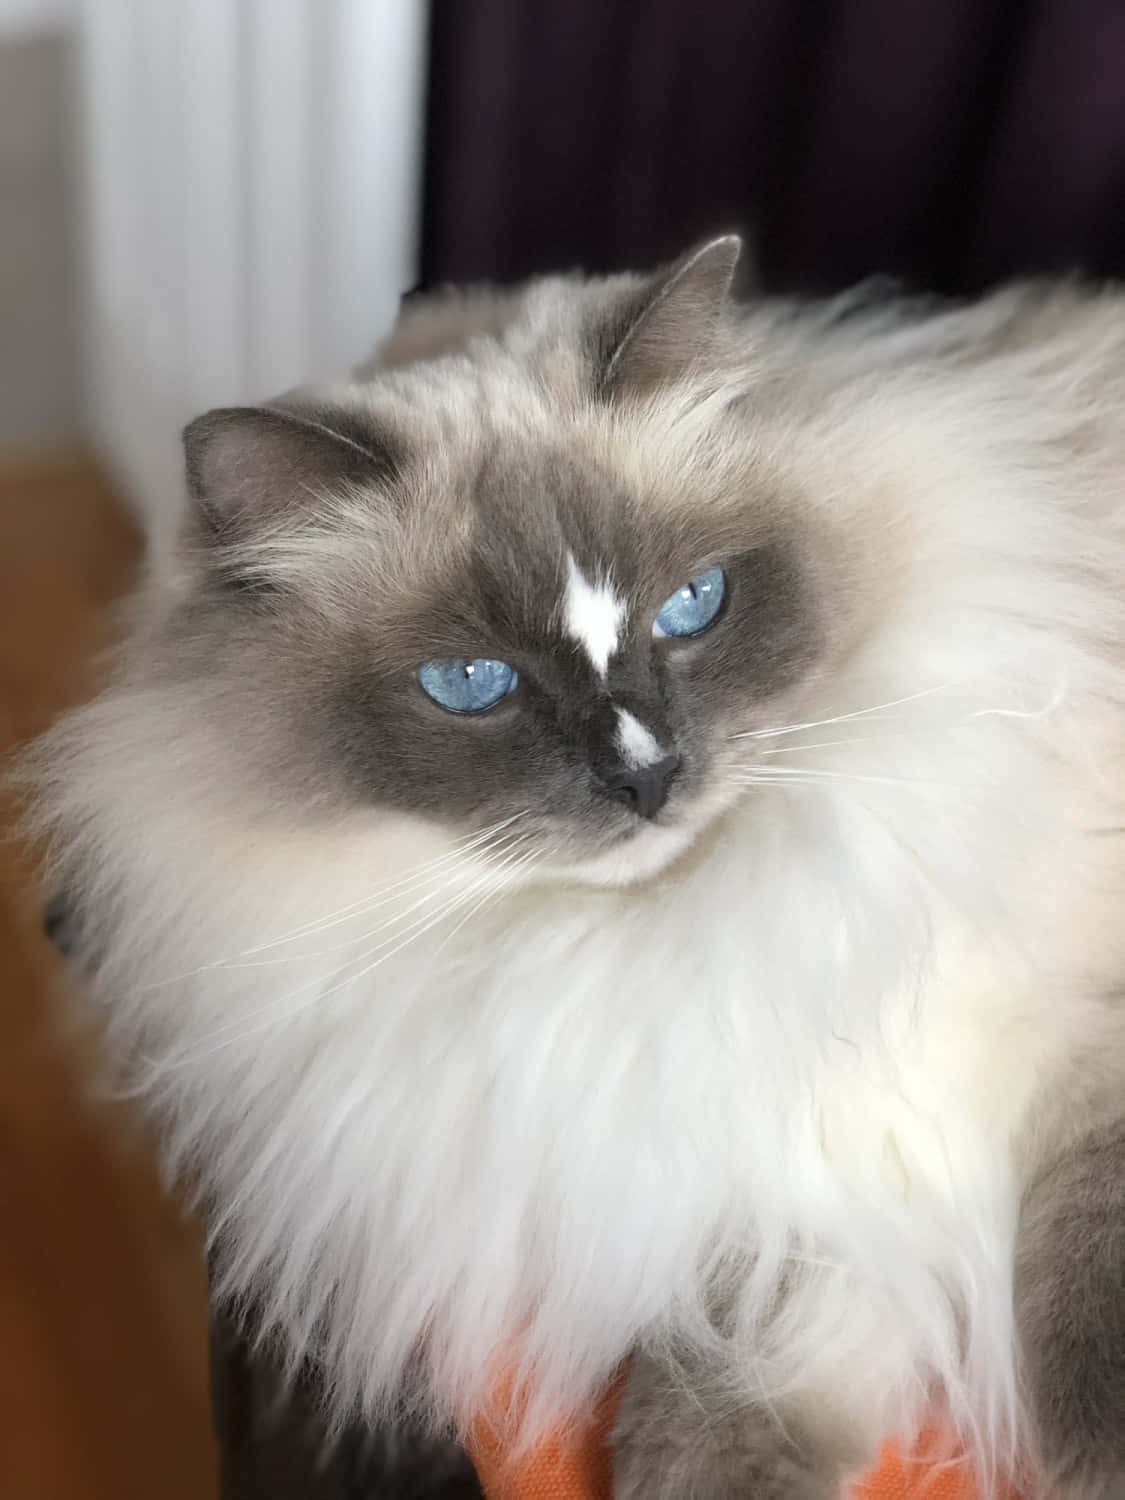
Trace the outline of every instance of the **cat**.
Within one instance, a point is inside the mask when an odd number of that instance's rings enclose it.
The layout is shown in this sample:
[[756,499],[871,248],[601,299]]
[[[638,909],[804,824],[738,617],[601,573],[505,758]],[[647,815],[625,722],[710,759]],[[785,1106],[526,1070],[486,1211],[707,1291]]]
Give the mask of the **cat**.
[[185,432],[188,505],[177,548],[154,561],[110,687],[53,729],[29,760],[55,881],[123,1067],[159,1122],[170,1168],[198,1183],[223,1299],[252,1299],[292,1364],[317,1362],[337,1421],[399,1409],[465,1427],[504,1372],[518,1394],[514,1443],[587,1408],[625,1358],[633,1361],[613,1444],[619,1497],[829,1497],[893,1434],[905,1441],[936,1415],[968,1448],[985,1479],[1013,1469],[1034,1497],[1101,1500],[1125,1494],[1125,1003],[1122,602],[1125,501],[1125,294],[1067,284],[1022,284],[956,308],[856,296],[809,302],[732,297],[740,240],[724,235],[652,274],[546,277],[514,290],[413,298],[363,378],[201,416]]

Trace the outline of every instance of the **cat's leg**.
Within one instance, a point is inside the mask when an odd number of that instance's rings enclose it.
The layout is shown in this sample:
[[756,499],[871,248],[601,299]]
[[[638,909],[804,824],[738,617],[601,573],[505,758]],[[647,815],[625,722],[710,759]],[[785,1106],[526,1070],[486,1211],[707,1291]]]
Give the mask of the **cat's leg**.
[[782,1403],[776,1410],[724,1401],[707,1394],[707,1381],[693,1382],[690,1372],[676,1371],[646,1354],[638,1354],[632,1365],[611,1442],[614,1465],[614,1500],[838,1500],[842,1472],[855,1465],[856,1452],[845,1452],[824,1432],[816,1432],[794,1402]]
[[1050,1500],[1125,1500],[1125,1120],[1090,1134],[1042,1173],[1026,1194],[1017,1242],[1015,1307],[1025,1374],[1046,1486]]

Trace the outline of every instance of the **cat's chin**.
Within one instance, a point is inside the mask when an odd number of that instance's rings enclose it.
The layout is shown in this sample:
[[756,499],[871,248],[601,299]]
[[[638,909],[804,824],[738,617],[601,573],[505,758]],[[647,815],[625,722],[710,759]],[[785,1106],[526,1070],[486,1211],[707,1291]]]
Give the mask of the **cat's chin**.
[[731,794],[715,792],[698,800],[691,811],[667,823],[646,823],[605,851],[546,866],[551,873],[594,886],[617,887],[640,883],[658,876],[695,848],[700,837],[732,803]]
[[694,841],[696,830],[682,825],[647,828],[604,853],[561,866],[558,871],[568,879],[601,886],[623,886],[647,880],[659,874],[683,854]]

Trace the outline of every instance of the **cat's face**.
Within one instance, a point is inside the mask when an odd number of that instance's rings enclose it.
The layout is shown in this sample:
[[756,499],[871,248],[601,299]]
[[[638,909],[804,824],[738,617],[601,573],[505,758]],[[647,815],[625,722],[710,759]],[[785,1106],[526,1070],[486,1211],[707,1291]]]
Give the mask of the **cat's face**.
[[[494,346],[387,378],[334,404],[212,414],[189,431],[189,472],[216,531],[199,588],[173,624],[191,662],[221,684],[231,726],[253,723],[264,775],[277,774],[319,808],[388,807],[420,815],[462,835],[518,822],[522,846],[593,879],[635,879],[665,865],[738,793],[734,770],[747,756],[734,736],[771,722],[819,661],[824,625],[808,547],[769,488],[741,491],[740,467],[700,448],[725,443],[740,415],[725,402],[703,421],[697,399],[666,398],[656,380],[633,403],[621,391],[591,390],[590,337],[554,361],[561,394]],[[680,421],[683,439],[652,452],[652,434]]]

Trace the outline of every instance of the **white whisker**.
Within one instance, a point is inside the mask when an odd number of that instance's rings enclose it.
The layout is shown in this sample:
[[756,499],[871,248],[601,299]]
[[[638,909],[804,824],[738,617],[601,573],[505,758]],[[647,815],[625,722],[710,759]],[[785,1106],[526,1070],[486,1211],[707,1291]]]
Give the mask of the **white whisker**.
[[528,809],[524,809],[482,830],[454,841],[446,853],[409,870],[389,883],[376,887],[373,891],[323,918],[305,924],[284,935],[246,950],[235,957],[245,957],[309,933],[322,930],[348,918],[350,914],[361,914],[371,908],[372,902],[447,865],[460,859],[473,850],[485,846],[517,820],[526,815]]
[[[431,883],[436,875],[443,874],[448,877],[425,892],[420,898],[405,909],[373,927],[346,940],[323,949],[299,952],[288,956],[228,963],[221,966],[227,971],[284,965],[330,955],[351,948],[393,925],[455,884],[462,877],[463,869],[459,868],[449,875],[448,869],[433,871],[423,878],[413,881],[408,888],[395,891],[352,914],[351,920],[366,916],[372,911],[401,900]],[[490,856],[511,849],[513,840],[521,840],[522,834],[518,831],[495,839],[482,850],[474,851],[478,858],[483,851]],[[457,863],[469,866],[469,861],[463,853]]]
[[[323,982],[320,978],[299,986],[265,1005],[210,1033],[211,1038],[220,1037],[237,1025],[240,1030],[202,1051],[195,1051],[162,1067],[155,1066],[154,1077],[201,1062],[227,1048],[278,1025],[284,1025],[309,1009],[358,981],[405,948],[465,904],[489,877],[505,871],[513,861],[520,858],[517,850],[511,851],[493,868],[488,869],[436,913],[426,913],[395,934],[339,966],[336,974],[392,945],[380,958],[344,979],[330,983],[326,989],[319,988]],[[273,1014],[282,1006],[311,989],[316,990],[310,997],[275,1018]],[[260,1024],[247,1027],[242,1023],[256,1018]],[[503,880],[501,888],[509,882]]]
[[955,685],[950,681],[906,696],[867,708],[825,718],[819,720],[755,731],[746,731],[730,736],[731,739],[775,737],[876,715],[880,713],[946,690]]
[[990,716],[1027,720],[1036,720],[1048,718],[1062,705],[1067,695],[1065,687],[1060,684],[1054,691],[1051,697],[1041,708],[1032,710],[1022,709],[1012,709],[996,707],[977,710],[972,716],[976,718]]
[[501,893],[528,864],[537,861],[540,857],[538,851],[533,849],[524,854],[515,864],[502,883],[486,893],[441,941],[436,952],[440,952],[456,935],[483,907],[489,900]]
[[917,778],[887,777],[810,767],[791,767],[769,766],[746,772],[743,784],[764,784],[769,781],[814,783],[821,781],[849,781],[881,785],[918,787],[923,786],[944,786],[949,784],[931,779]]
[[817,742],[804,745],[790,745],[759,751],[761,758],[783,754],[797,753],[817,749],[875,742],[880,737],[874,736],[860,736],[851,738]]
[[[426,913],[398,933],[349,960],[340,968],[345,969],[385,949],[388,944],[395,944],[380,959],[321,992],[315,999],[324,999],[354,983],[420,936],[471,899],[475,891],[491,877],[503,872],[519,854],[520,845],[509,851],[494,867],[487,869],[463,891],[456,895],[437,913]],[[290,998],[308,988],[307,984],[290,993]]]
[[416,867],[319,919],[305,923],[280,936],[251,946],[233,955],[212,960],[191,970],[154,982],[144,988],[152,991],[216,969],[252,966],[240,962],[257,954],[331,928],[376,908],[395,896],[405,894],[448,866],[463,860],[473,850],[486,851],[490,843],[528,811],[524,809],[486,828],[455,841],[454,846],[444,854]]

